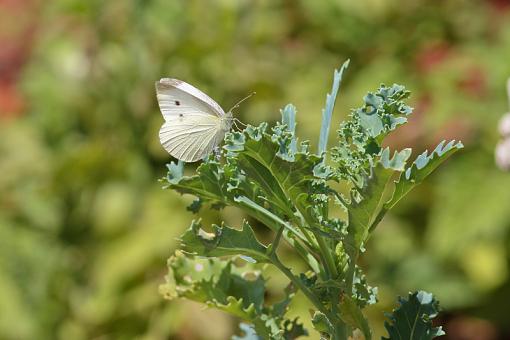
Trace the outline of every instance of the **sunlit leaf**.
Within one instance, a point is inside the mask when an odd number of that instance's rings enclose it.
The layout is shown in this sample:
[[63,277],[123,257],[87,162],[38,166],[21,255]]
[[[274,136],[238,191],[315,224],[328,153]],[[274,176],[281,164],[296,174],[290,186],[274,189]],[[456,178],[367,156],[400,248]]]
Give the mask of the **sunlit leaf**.
[[267,248],[257,240],[251,226],[245,221],[241,229],[237,230],[226,226],[213,226],[213,233],[208,233],[203,230],[199,222],[194,221],[188,230],[180,237],[181,243],[181,249],[189,253],[201,256],[214,257],[240,255],[248,256],[258,262],[270,262],[267,252]]

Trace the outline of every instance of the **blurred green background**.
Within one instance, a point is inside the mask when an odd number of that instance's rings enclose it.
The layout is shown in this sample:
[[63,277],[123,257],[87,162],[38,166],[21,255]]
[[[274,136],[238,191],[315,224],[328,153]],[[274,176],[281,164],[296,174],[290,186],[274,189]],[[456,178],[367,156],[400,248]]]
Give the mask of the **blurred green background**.
[[[291,101],[298,109],[298,135],[317,142],[321,112],[334,70],[348,57],[352,61],[343,83],[334,118],[335,127],[352,107],[360,106],[362,96],[383,82],[405,84],[413,93],[411,103],[416,109],[410,123],[389,139],[393,147],[412,146],[416,154],[444,139],[461,139],[467,146],[386,218],[370,243],[362,264],[372,284],[379,287],[380,303],[368,313],[378,335],[382,335],[383,310],[392,310],[397,295],[423,288],[436,294],[445,310],[440,319],[452,339],[503,339],[510,336],[510,175],[494,167],[493,150],[498,140],[497,121],[508,109],[504,82],[510,74],[510,0],[456,0],[440,1],[356,0],[315,1],[295,0],[171,0],[53,0],[0,0],[0,339],[227,339],[237,328],[237,320],[186,301],[167,302],[157,293],[166,271],[165,262],[177,246],[176,237],[188,226],[194,215],[184,209],[190,199],[162,189],[158,181],[171,157],[159,145],[158,130],[163,121],[155,100],[154,81],[169,75],[197,85],[227,109],[252,90],[258,94],[243,105],[238,114],[244,122],[256,124],[279,119],[279,109]],[[208,212],[207,221],[240,220],[239,211],[228,210],[218,213]],[[291,312],[308,321],[308,307],[298,295]],[[276,292],[285,282],[275,275],[269,285]]]

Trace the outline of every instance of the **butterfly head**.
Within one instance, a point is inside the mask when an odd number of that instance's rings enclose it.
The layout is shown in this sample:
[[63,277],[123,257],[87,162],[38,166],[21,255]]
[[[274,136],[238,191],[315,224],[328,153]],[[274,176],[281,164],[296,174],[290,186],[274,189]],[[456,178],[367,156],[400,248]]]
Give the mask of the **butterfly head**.
[[224,131],[226,132],[230,131],[234,121],[233,115],[231,111],[229,111],[225,113],[226,114],[222,117],[220,125],[221,124],[220,128]]
[[233,117],[233,110],[237,109],[240,105],[243,102],[251,97],[257,93],[253,92],[247,96],[236,103],[231,109],[226,112],[222,120],[222,124],[221,128],[226,132],[231,130],[232,125],[235,125],[237,129],[238,128],[239,128],[236,123],[236,121],[240,123],[241,124],[247,126],[238,119]]

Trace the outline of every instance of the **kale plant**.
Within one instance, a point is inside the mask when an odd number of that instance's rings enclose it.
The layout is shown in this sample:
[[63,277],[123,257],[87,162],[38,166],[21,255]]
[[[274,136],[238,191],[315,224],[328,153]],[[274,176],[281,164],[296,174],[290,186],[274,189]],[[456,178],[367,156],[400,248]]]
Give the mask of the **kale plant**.
[[[188,209],[196,213],[205,205],[215,209],[231,206],[240,208],[249,218],[240,226],[217,225],[203,226],[199,220],[193,221],[188,230],[180,237],[181,247],[168,261],[169,273],[161,290],[166,299],[187,298],[227,312],[243,320],[240,326],[243,335],[231,339],[293,339],[309,334],[298,320],[284,317],[293,297],[299,289],[309,301],[312,309],[312,323],[323,339],[346,339],[356,332],[371,340],[371,329],[362,311],[366,306],[377,302],[377,289],[368,285],[362,270],[357,264],[368,240],[385,214],[439,165],[463,146],[460,142],[441,142],[430,154],[426,151],[410,163],[411,148],[393,152],[382,146],[384,138],[406,122],[413,109],[405,103],[410,93],[401,85],[383,86],[365,96],[361,107],[354,109],[337,130],[337,144],[328,150],[327,142],[331,117],[343,73],[348,65],[347,61],[334,75],[333,87],[322,114],[322,124],[317,151],[313,152],[308,141],[299,141],[295,134],[296,122],[296,108],[289,104],[281,111],[282,120],[272,127],[265,123],[228,133],[219,155],[212,155],[199,166],[193,176],[183,176],[182,163],[169,163],[166,187],[197,198]],[[386,327],[389,339],[430,339],[443,333],[441,328],[433,328],[431,320],[438,314],[438,303],[431,294],[420,291],[399,300],[400,306],[390,314]],[[265,280],[263,269],[266,264],[274,266],[289,279],[289,284],[281,301],[270,306],[265,300]],[[307,266],[307,272],[297,272],[281,261],[279,245],[285,241]],[[249,221],[259,222],[274,232],[274,239],[268,245],[259,241]],[[333,217],[334,206],[341,207],[345,213]]]

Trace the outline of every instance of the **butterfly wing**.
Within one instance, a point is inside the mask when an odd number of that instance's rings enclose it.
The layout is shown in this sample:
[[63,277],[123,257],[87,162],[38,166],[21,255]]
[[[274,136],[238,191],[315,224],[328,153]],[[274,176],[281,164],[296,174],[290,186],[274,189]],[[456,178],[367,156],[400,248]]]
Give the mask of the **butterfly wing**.
[[195,162],[207,156],[223,139],[225,132],[222,128],[221,122],[225,114],[222,108],[213,100],[201,91],[186,83],[175,79],[164,78],[156,83],[156,90],[159,105],[165,121],[159,132],[161,144],[171,156],[186,162]]
[[213,151],[213,150],[222,140],[225,132],[217,127],[216,117],[211,116],[209,117],[196,117],[182,122],[171,120],[165,122],[161,128],[159,134],[160,140],[162,145],[169,154],[176,158],[186,162],[194,162],[202,159]]
[[157,97],[160,109],[166,121],[169,117],[186,113],[201,112],[214,115],[220,118],[226,114],[221,107],[212,99],[203,92],[189,84],[177,79],[163,78],[156,83],[156,89]]

